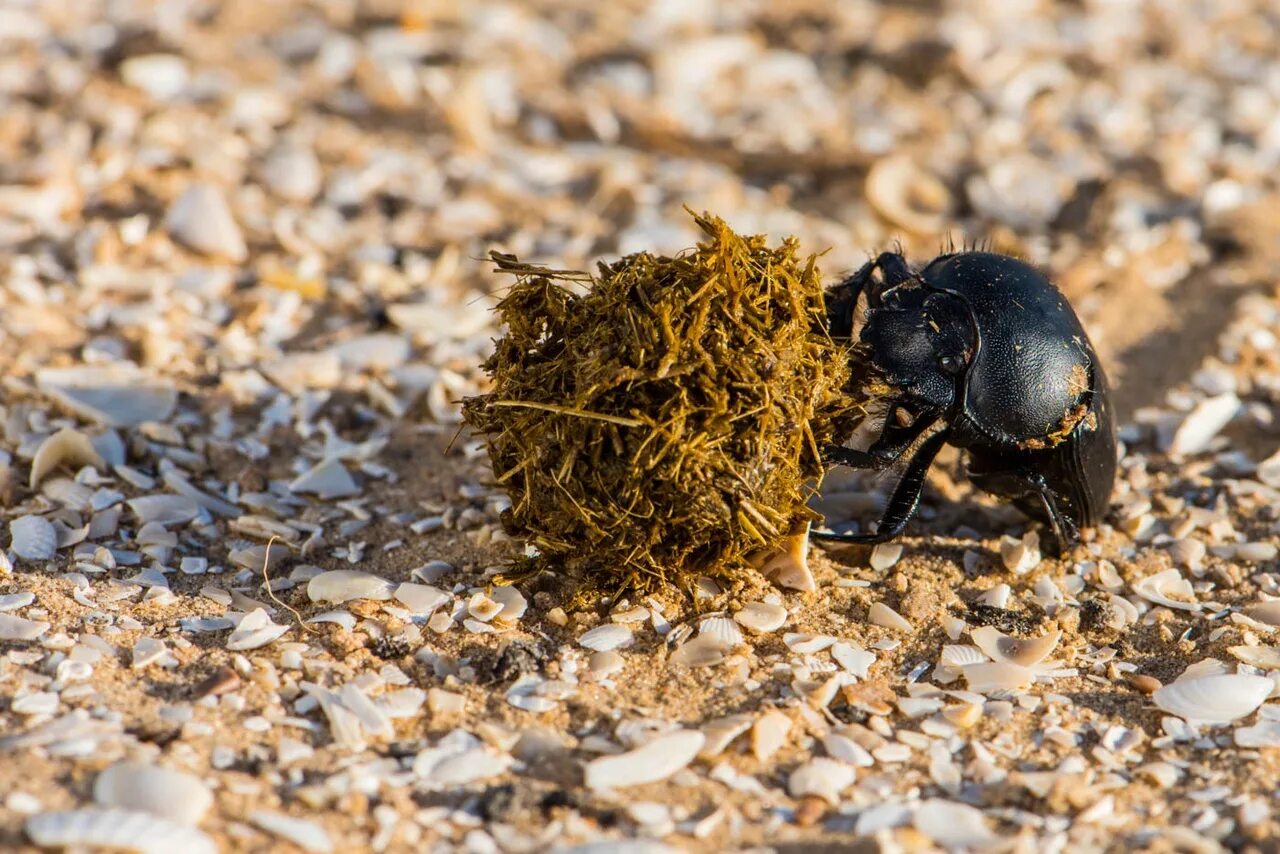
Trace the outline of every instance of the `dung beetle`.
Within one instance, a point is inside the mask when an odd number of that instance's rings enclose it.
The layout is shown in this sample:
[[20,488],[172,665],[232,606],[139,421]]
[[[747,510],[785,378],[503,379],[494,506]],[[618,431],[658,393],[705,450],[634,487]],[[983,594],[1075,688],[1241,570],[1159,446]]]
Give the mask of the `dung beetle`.
[[1107,510],[1117,468],[1115,425],[1106,376],[1078,318],[1056,287],[1034,267],[1015,258],[981,250],[943,254],[914,272],[900,253],[883,253],[827,293],[827,317],[833,339],[852,339],[859,300],[866,296],[864,319],[855,345],[879,379],[886,407],[884,427],[866,451],[834,446],[826,448],[827,462],[865,469],[883,469],[906,457],[905,469],[873,534],[813,533],[818,538],[872,544],[899,536],[916,510],[927,471],[946,443],[967,452],[969,480],[980,489],[1012,502],[1026,514],[1048,524],[1054,537],[1050,552],[1059,555],[1078,540],[1079,528],[1096,525]]

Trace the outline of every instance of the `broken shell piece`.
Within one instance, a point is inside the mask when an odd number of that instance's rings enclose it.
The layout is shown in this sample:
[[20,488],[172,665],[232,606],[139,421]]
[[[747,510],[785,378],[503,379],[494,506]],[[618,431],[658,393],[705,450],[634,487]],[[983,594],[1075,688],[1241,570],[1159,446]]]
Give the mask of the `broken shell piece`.
[[748,629],[754,632],[763,634],[775,631],[784,625],[788,615],[786,609],[781,606],[762,602],[749,602],[734,614],[734,620]]
[[1245,615],[1257,622],[1272,626],[1280,626],[1280,599],[1266,601],[1247,606],[1244,610]]
[[806,592],[816,591],[816,583],[807,562],[810,524],[805,522],[802,529],[794,531],[783,540],[778,550],[761,558],[757,563],[760,573],[781,587]]
[[176,240],[199,252],[223,257],[236,262],[244,261],[248,254],[242,234],[221,191],[214,184],[194,183],[173,202],[166,214],[165,225]]
[[472,617],[482,622],[486,623],[492,620],[503,610],[503,606],[482,592],[478,592],[471,597],[467,604],[468,612]]
[[148,421],[164,422],[176,406],[177,392],[168,381],[158,379],[135,367],[115,364],[102,367],[47,368],[36,373],[36,384],[43,393],[60,405],[75,414],[104,425],[114,427],[134,427]]
[[1228,648],[1229,652],[1239,660],[1254,667],[1267,670],[1280,670],[1280,648],[1268,646],[1233,646]]
[[0,641],[28,641],[38,639],[50,629],[51,623],[31,620],[14,615],[0,613]]
[[29,486],[34,491],[46,476],[63,467],[72,469],[88,465],[100,469],[105,468],[105,463],[85,434],[71,428],[63,428],[45,439],[38,448],[32,461]]
[[1201,605],[1196,599],[1193,587],[1189,581],[1183,577],[1177,569],[1169,569],[1142,579],[1133,585],[1134,592],[1143,599],[1169,608],[1192,611],[1200,611]]
[[502,607],[495,619],[505,623],[513,623],[517,621],[525,614],[528,604],[527,600],[519,590],[511,586],[495,587],[490,594],[490,598]]
[[945,184],[933,175],[917,166],[909,155],[895,154],[877,160],[868,172],[865,187],[867,201],[878,214],[892,224],[914,233],[926,235],[939,233],[944,227],[952,205],[952,196]]
[[147,854],[167,854],[178,851],[188,854],[216,854],[217,847],[211,838],[193,827],[164,819],[148,813],[119,809],[82,809],[69,811],[42,813],[27,818],[24,829],[28,837],[38,845],[48,848],[64,848],[121,849]]
[[879,571],[887,570],[896,564],[900,558],[904,547],[898,543],[880,543],[873,548],[869,557],[869,564],[872,569]]
[[980,849],[993,845],[999,839],[988,827],[987,820],[981,811],[966,804],[937,799],[931,799],[923,802],[915,813],[914,826],[921,833],[948,851]]
[[766,762],[780,749],[785,745],[792,726],[792,719],[780,711],[774,709],[766,712],[756,721],[752,728],[751,739],[753,753],[759,762]]
[[1004,662],[989,662],[963,667],[963,674],[970,690],[982,694],[1005,691],[1019,691],[1028,687],[1034,682],[1035,674],[1029,667]]
[[867,678],[870,666],[876,662],[875,654],[856,646],[842,642],[833,645],[830,650],[831,656],[843,670],[859,678]]
[[857,772],[853,766],[830,758],[817,757],[796,768],[788,779],[788,794],[794,798],[813,796],[824,800],[833,807],[839,803],[841,793],[855,781]]
[[404,582],[397,587],[393,597],[416,615],[429,615],[450,599],[449,594],[439,588],[430,585],[411,582]]
[[290,626],[275,624],[264,609],[258,608],[245,615],[228,639],[227,649],[233,651],[245,651],[259,648],[270,644],[288,631]]
[[1208,449],[1212,441],[1230,422],[1241,408],[1241,401],[1234,392],[1226,393],[1200,401],[1188,414],[1174,432],[1167,451],[1174,458],[1202,453]]
[[1151,698],[1160,709],[1185,719],[1212,724],[1225,724],[1247,716],[1257,709],[1267,698],[1275,687],[1275,683],[1268,677],[1243,674],[1217,674],[1180,679],[1155,691]]
[[639,785],[664,780],[685,767],[697,756],[706,741],[703,733],[692,730],[678,730],[659,737],[637,749],[620,754],[598,758],[587,763],[585,767],[585,783],[588,788],[595,791]]
[[597,652],[608,651],[627,646],[633,641],[633,634],[626,625],[614,623],[606,623],[587,631],[578,638],[579,645]]
[[57,545],[57,532],[53,525],[44,517],[33,515],[26,515],[11,521],[9,525],[11,537],[11,549],[19,559],[33,561],[51,560],[55,556]]
[[213,802],[213,795],[206,785],[195,776],[162,767],[128,762],[122,762],[107,768],[95,779],[93,789],[94,800],[101,806],[144,811],[182,824],[195,825],[201,821]]
[[360,599],[383,601],[391,599],[395,588],[394,584],[386,579],[366,572],[354,570],[334,570],[320,573],[309,580],[307,587],[308,598],[313,602],[332,604],[342,604],[349,601]]
[[704,745],[699,754],[700,758],[711,758],[719,755],[739,736],[751,728],[752,724],[752,716],[745,714],[738,714],[710,720],[702,726],[702,731],[706,739]]
[[1023,575],[1035,569],[1041,561],[1041,553],[1038,533],[1032,531],[1026,533],[1022,538],[1002,537],[1000,544],[1000,551],[1002,562],[1007,570],[1017,575]]
[[718,638],[710,635],[701,635],[679,646],[669,657],[668,662],[673,666],[690,668],[712,666],[724,661],[727,649]]
[[869,621],[874,624],[899,631],[908,632],[912,631],[912,624],[897,612],[880,602],[871,604],[868,614]]
[[311,493],[322,499],[328,499],[354,496],[360,492],[359,486],[340,460],[336,458],[330,458],[318,464],[292,481],[289,485],[290,491],[296,493]]
[[970,634],[975,644],[989,657],[994,661],[1018,665],[1025,667],[1033,667],[1048,657],[1056,647],[1061,637],[1061,632],[1057,630],[1048,633],[1038,638],[1026,639],[1015,638],[1004,634],[990,625],[973,629]]

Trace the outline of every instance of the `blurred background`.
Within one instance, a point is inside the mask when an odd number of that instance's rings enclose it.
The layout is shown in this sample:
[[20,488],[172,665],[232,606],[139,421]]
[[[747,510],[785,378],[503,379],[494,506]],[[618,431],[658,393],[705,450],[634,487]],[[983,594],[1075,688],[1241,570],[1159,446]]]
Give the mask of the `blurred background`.
[[[493,247],[563,267],[642,249],[674,252],[695,239],[684,205],[724,215],[738,230],[796,235],[835,277],[898,240],[921,263],[949,241],[982,241],[1045,265],[1077,305],[1119,378],[1126,417],[1199,364],[1241,292],[1275,278],[1280,249],[1280,7],[1266,0],[909,1],[623,0],[338,0],[313,2],[92,0],[74,3],[6,0],[0,9],[0,259],[12,358],[33,365],[85,345],[92,331],[61,316],[82,297],[142,360],[175,368],[182,359],[239,365],[314,325],[263,321],[286,298],[323,327],[373,316],[406,297],[432,306],[406,321],[465,382],[475,352],[457,342],[487,326],[483,295],[498,287],[481,258]],[[239,316],[248,335],[231,343],[190,318],[225,326]],[[226,297],[248,290],[267,301],[237,306]]]

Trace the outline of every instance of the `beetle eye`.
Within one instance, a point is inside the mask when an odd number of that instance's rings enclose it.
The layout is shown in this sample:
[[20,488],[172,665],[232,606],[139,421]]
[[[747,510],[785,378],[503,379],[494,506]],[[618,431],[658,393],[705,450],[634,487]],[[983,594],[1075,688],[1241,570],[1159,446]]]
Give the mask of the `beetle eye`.
[[940,365],[942,369],[948,373],[957,373],[963,368],[964,364],[963,360],[957,356],[947,355],[940,358]]

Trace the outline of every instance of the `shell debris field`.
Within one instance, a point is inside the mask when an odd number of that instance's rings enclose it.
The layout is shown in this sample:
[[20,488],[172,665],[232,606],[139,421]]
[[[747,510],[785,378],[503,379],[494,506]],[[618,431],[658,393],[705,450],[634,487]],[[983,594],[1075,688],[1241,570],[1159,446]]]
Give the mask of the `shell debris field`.
[[[705,238],[694,250],[672,257],[640,253],[603,265],[596,277],[523,264],[512,256],[492,255],[500,270],[518,278],[496,307],[508,330],[483,368],[494,378],[491,392],[465,401],[464,418],[484,434],[495,476],[513,500],[503,519],[510,534],[525,538],[538,550],[535,567],[585,573],[605,588],[646,590],[661,582],[688,588],[696,574],[733,579],[748,569],[752,558],[780,547],[784,538],[804,528],[815,514],[805,506],[823,472],[821,448],[846,438],[867,402],[852,383],[849,348],[835,344],[825,331],[826,310],[815,257],[801,258],[794,238],[770,248],[763,236],[741,237],[718,218],[704,214],[695,219]],[[589,286],[585,293],[570,291],[569,284]]]

